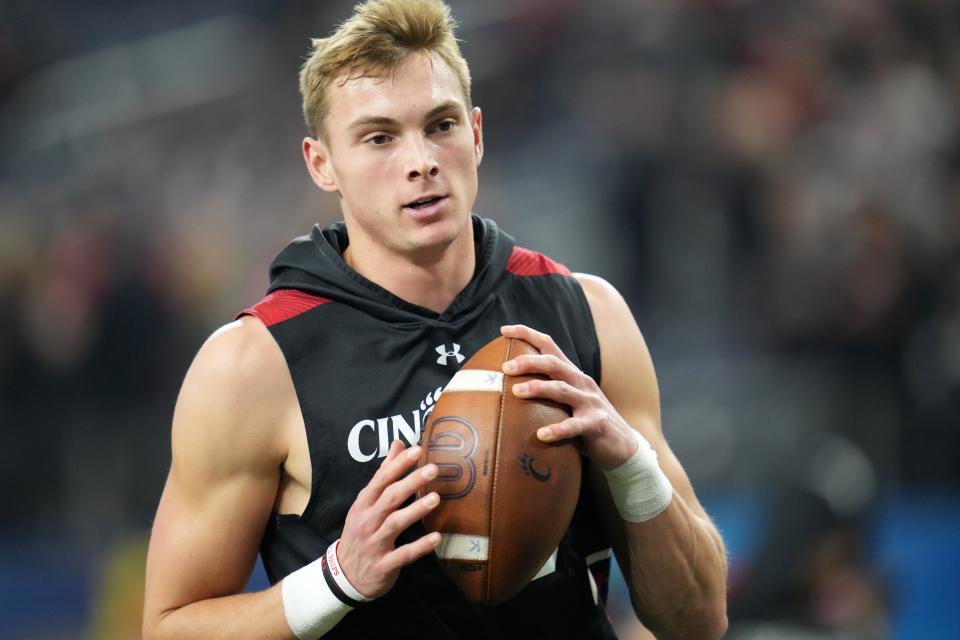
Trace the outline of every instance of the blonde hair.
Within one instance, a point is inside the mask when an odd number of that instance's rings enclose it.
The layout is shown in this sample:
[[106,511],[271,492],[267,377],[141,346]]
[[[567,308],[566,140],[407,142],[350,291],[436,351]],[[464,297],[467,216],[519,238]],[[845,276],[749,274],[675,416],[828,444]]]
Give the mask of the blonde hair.
[[329,111],[328,89],[335,80],[342,77],[344,81],[368,75],[379,76],[395,70],[409,53],[423,51],[438,55],[454,73],[463,92],[467,108],[471,108],[469,68],[459,49],[454,33],[456,25],[449,7],[440,0],[370,0],[356,6],[353,15],[328,38],[313,38],[310,55],[300,70],[299,81],[304,119],[310,135],[323,136],[323,120]]

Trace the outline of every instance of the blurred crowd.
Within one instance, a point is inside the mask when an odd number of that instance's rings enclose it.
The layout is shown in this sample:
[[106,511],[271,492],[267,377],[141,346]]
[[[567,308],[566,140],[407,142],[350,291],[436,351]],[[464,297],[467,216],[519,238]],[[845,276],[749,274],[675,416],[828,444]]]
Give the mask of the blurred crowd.
[[[525,245],[617,284],[635,311],[659,370],[666,435],[701,493],[748,492],[772,496],[753,562],[733,566],[731,597],[732,634],[740,638],[789,637],[785,628],[842,631],[849,637],[885,637],[890,593],[865,558],[870,512],[882,495],[909,487],[957,487],[960,466],[960,4],[946,0],[550,0],[471,2],[451,1],[474,78],[473,98],[484,110],[486,149],[476,213],[494,218]],[[0,317],[4,338],[0,343],[0,508],[3,539],[65,539],[91,549],[148,529],[169,462],[169,424],[181,376],[205,336],[264,293],[268,260],[292,237],[340,217],[335,199],[320,194],[307,179],[298,148],[303,132],[295,77],[311,36],[322,35],[347,16],[352,2],[221,0],[202,2],[57,2],[0,4]]]

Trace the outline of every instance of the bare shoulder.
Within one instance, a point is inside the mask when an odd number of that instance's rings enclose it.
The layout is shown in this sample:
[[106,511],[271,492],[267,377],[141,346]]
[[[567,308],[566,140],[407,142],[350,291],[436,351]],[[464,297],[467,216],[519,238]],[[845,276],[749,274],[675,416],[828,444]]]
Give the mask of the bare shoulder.
[[604,295],[610,295],[619,296],[618,292],[608,281],[601,277],[587,273],[577,272],[572,275],[580,284],[588,296],[595,295],[601,296]]
[[645,346],[642,336],[630,309],[623,297],[615,287],[601,277],[577,272],[574,276],[581,286],[591,310],[602,349],[604,341],[608,343],[627,341],[635,346]]
[[[580,285],[586,297],[595,318],[600,320],[601,324],[597,329],[612,329],[616,327],[623,329],[629,329],[631,325],[635,326],[635,322],[627,304],[623,297],[615,287],[606,280],[598,276],[582,273],[572,274]],[[624,322],[628,326],[622,326]]]
[[173,454],[175,471],[183,462],[188,468],[195,458],[202,458],[201,467],[212,473],[230,474],[237,471],[236,465],[270,466],[274,468],[282,461],[285,454],[284,433],[276,427],[283,423],[285,414],[290,408],[291,383],[282,353],[267,329],[258,319],[244,317],[220,328],[211,335],[199,350],[187,373],[178,398],[173,423]]

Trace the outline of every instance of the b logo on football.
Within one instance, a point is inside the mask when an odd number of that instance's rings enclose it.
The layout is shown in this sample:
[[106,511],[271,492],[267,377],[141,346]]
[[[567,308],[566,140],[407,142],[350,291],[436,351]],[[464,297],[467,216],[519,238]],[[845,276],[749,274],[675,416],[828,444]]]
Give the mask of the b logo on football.
[[478,435],[475,427],[468,421],[462,418],[451,416],[438,418],[432,425],[433,433],[426,445],[428,458],[437,465],[439,473],[435,480],[439,498],[448,500],[462,498],[473,489],[476,479],[476,466],[473,459],[477,449]]

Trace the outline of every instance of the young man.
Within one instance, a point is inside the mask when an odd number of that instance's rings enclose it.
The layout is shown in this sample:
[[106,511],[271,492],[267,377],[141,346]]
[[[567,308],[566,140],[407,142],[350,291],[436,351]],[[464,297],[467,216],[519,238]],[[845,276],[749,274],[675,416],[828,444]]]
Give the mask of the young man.
[[[598,278],[574,274],[538,253],[516,247],[492,222],[471,215],[483,149],[481,112],[471,104],[469,72],[454,39],[449,9],[439,0],[374,0],[356,8],[354,16],[326,40],[318,40],[300,75],[305,117],[312,136],[303,141],[303,156],[316,186],[338,195],[345,221],[296,240],[273,261],[269,296],[212,335],[199,352],[184,381],[173,420],[173,462],[154,525],[148,562],[144,626],[145,638],[388,638],[614,637],[603,608],[605,570],[612,542],[639,617],[661,637],[713,638],[725,631],[725,559],[722,543],[660,431],[657,382],[648,351],[628,308],[613,288]],[[500,334],[530,341],[543,355],[520,357],[504,365],[505,374],[541,373],[550,379],[513,387],[518,394],[552,399],[572,407],[572,417],[537,434],[546,442],[578,437],[586,458],[583,491],[573,523],[549,571],[504,605],[486,608],[470,605],[444,576],[434,553],[441,536],[423,529],[420,519],[439,502],[435,493],[415,500],[415,492],[438,472],[432,464],[414,472],[418,438],[431,406],[464,359]],[[242,593],[259,549],[273,586],[261,593]]]

